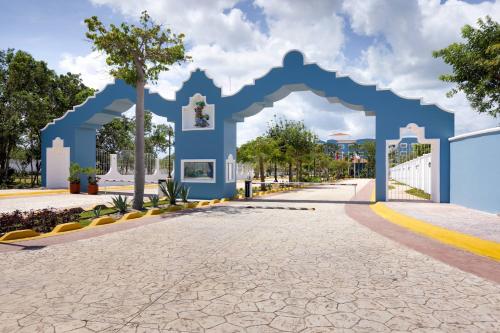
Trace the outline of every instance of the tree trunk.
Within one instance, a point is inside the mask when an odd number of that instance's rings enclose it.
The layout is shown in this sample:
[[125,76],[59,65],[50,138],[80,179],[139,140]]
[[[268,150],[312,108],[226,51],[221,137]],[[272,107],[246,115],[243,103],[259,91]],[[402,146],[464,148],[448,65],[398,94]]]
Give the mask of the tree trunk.
[[275,160],[274,165],[274,179],[275,177],[274,181],[277,182],[278,182],[277,175],[277,163]]
[[261,190],[264,191],[266,190],[266,185],[264,184],[265,180],[264,162],[263,158],[261,157],[259,157],[259,169],[261,185]]
[[169,131],[168,138],[168,178],[171,178],[171,135]]
[[293,180],[292,167],[292,163],[290,162],[289,161],[288,166],[289,182],[292,182]]
[[140,79],[136,85],[136,115],[135,123],[136,127],[135,144],[135,159],[134,188],[134,195],[133,208],[137,210],[142,210],[143,206],[145,179],[144,146],[145,148],[144,131],[144,89],[145,83],[143,79]]

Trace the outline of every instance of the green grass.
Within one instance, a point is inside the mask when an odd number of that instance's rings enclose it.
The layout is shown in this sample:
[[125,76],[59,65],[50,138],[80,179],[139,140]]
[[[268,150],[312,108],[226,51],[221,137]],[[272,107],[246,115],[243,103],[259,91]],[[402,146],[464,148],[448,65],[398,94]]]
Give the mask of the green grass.
[[[85,226],[89,225],[94,218],[96,218],[92,210],[88,210],[90,211],[85,211],[80,214],[80,218],[78,222],[83,226]],[[106,209],[101,209],[100,214],[100,216],[112,214],[113,214],[119,211],[118,210],[114,208],[104,208]]]
[[[81,224],[84,227],[88,225],[92,222],[92,220],[96,218],[93,211],[91,210],[87,210],[89,211],[85,211],[80,214],[80,218],[77,222]],[[112,207],[108,207],[108,208],[101,209],[100,214],[100,216],[108,215],[117,213],[118,211],[117,209]],[[160,200],[158,205],[167,205],[169,201],[165,200]],[[153,207],[151,202],[147,202],[143,204],[145,208]],[[162,209],[162,213],[166,211],[166,209]]]
[[410,189],[405,191],[405,192],[414,196],[416,196],[426,200],[430,200],[431,199],[431,195],[421,190],[421,189],[412,188]]
[[389,184],[388,189],[391,190],[395,189],[395,186],[391,185],[390,186]]

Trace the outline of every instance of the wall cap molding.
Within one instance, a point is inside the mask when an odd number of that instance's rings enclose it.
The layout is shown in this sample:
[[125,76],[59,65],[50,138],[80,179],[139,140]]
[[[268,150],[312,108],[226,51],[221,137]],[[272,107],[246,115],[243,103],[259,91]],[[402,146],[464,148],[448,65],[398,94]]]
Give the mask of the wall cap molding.
[[466,133],[449,138],[449,141],[452,142],[467,138],[475,137],[490,134],[496,133],[500,133],[500,125],[499,127],[495,127],[477,131]]

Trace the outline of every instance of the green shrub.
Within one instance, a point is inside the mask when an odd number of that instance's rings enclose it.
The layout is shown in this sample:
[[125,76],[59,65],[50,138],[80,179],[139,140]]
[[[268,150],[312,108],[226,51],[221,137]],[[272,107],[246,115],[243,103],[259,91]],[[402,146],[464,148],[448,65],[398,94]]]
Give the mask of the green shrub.
[[94,207],[92,211],[94,215],[95,218],[99,218],[101,214],[102,205],[101,207],[101,205],[97,205],[99,206]]
[[187,203],[188,201],[189,191],[190,193],[190,188],[185,186],[181,186],[180,192],[180,196],[182,200],[182,202]]
[[98,171],[96,168],[90,167],[88,167],[86,168],[81,169],[81,173],[87,175],[88,177],[88,183],[94,185],[96,185],[98,182],[100,178],[95,175],[99,172]]
[[71,183],[80,183],[80,176],[82,172],[82,169],[78,163],[73,162],[70,164],[68,181]]
[[120,195],[113,197],[112,200],[113,207],[117,209],[119,212],[123,214],[126,213],[129,205],[127,196],[123,197]]
[[172,205],[176,205],[176,200],[179,194],[181,187],[178,182],[169,179],[168,181],[167,179],[166,185],[162,184],[160,184],[160,189],[164,195],[168,198],[170,204]]
[[42,233],[50,232],[56,225],[71,222],[78,221],[83,210],[80,208],[70,208],[72,209],[57,210],[53,209],[33,210],[26,212],[22,212],[18,210],[12,212],[0,214],[0,232],[1,234],[12,231],[26,229],[30,229]]
[[159,205],[160,199],[158,195],[151,195],[150,198],[150,200],[152,207],[157,208]]

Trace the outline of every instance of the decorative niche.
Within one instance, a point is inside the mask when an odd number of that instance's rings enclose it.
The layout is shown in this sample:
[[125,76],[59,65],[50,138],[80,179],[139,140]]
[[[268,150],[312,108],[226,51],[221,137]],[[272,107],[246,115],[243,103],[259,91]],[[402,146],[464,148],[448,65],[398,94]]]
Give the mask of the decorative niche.
[[189,98],[189,104],[182,107],[182,131],[210,130],[215,130],[215,112],[213,104],[207,104],[206,97],[198,93]]

